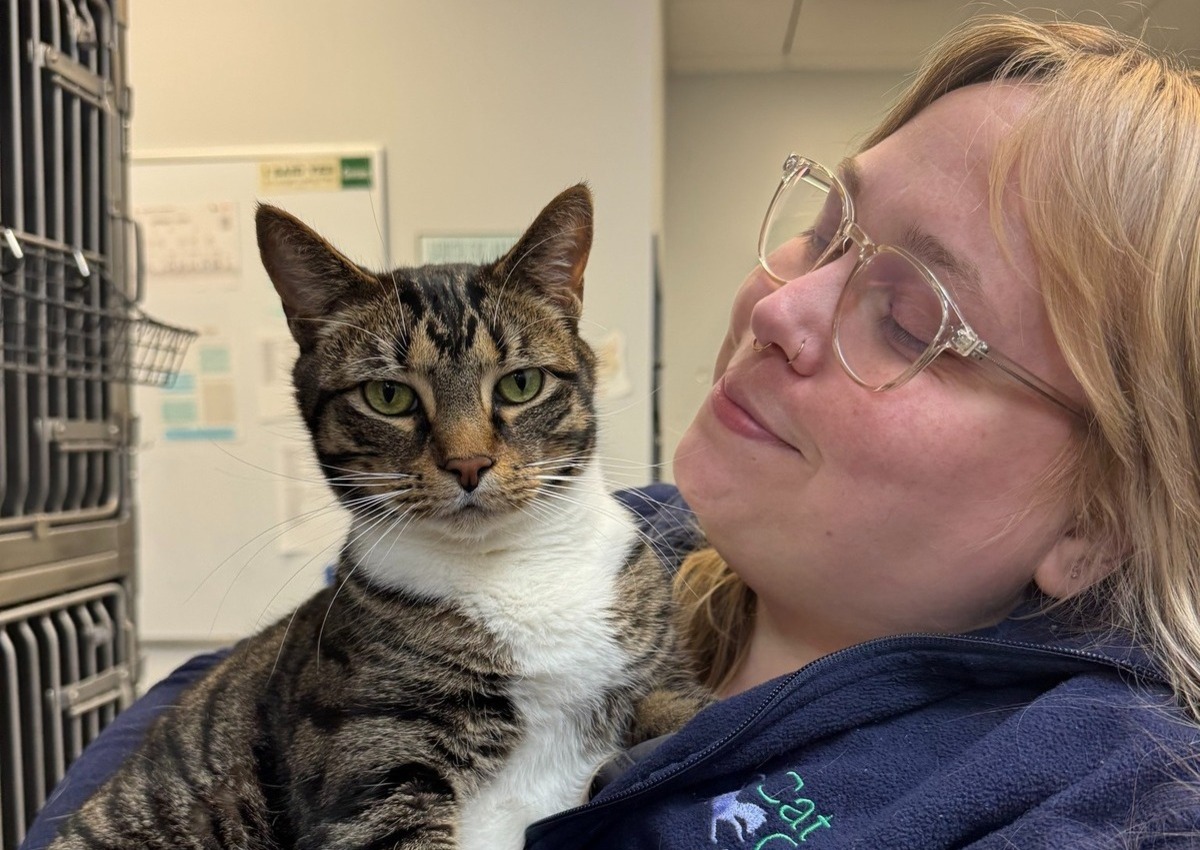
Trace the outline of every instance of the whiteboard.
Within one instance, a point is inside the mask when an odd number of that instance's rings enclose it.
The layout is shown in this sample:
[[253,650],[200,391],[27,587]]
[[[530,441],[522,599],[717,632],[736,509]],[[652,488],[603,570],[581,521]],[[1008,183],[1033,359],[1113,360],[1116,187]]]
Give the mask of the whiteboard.
[[376,145],[141,153],[131,157],[131,202],[141,231],[145,311],[159,319],[199,330],[173,387],[135,389],[135,407],[140,420],[133,490],[138,501],[139,625],[143,640],[225,642],[250,633],[282,615],[321,586],[346,530],[346,516],[333,502],[312,457],[307,434],[291,399],[290,370],[296,351],[277,296],[259,260],[253,220],[258,201],[276,204],[304,220],[352,259],[372,269],[390,268],[383,150]]

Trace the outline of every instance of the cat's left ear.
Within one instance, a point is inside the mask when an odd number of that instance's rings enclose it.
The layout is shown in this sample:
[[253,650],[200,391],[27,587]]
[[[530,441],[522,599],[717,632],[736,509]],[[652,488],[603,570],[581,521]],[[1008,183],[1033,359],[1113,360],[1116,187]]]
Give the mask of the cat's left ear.
[[337,303],[357,291],[362,291],[378,285],[375,280],[318,234],[294,216],[276,207],[260,203],[256,213],[257,238],[262,262],[279,296],[293,336],[303,349],[313,343],[318,329]]
[[592,243],[593,202],[591,192],[586,184],[580,183],[562,192],[546,206],[512,249],[495,264],[496,273],[502,279],[512,279],[526,282],[555,303],[571,318],[579,318],[582,308],[584,271]]

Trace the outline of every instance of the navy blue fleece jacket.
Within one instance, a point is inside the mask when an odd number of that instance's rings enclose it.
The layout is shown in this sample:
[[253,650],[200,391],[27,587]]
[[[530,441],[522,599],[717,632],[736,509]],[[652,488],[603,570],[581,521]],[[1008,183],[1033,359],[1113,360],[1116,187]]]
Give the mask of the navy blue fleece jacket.
[[[614,848],[657,850],[781,850],[794,847],[934,850],[938,848],[1200,848],[1200,730],[1176,706],[1167,685],[1140,651],[1119,642],[1102,645],[1058,629],[1047,616],[1017,615],[993,628],[962,636],[913,635],[874,640],[824,657],[799,670],[708,708],[677,734],[652,748],[585,806],[539,822],[528,830],[527,850]],[[679,494],[660,489],[657,504],[643,515],[652,526],[680,534]]]

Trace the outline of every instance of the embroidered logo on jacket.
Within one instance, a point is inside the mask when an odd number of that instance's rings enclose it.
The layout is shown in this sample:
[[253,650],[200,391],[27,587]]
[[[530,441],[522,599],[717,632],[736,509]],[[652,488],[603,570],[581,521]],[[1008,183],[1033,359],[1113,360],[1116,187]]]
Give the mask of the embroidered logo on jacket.
[[[712,799],[710,838],[712,844],[722,844],[731,837],[739,844],[752,844],[754,850],[769,848],[797,847],[818,830],[831,828],[832,815],[819,814],[814,800],[800,795],[805,781],[796,773],[790,770],[786,775],[788,782],[782,789],[768,788],[765,779],[752,788],[731,792]],[[738,799],[744,793],[750,797],[749,801]]]
[[729,824],[735,832],[739,843],[745,843],[747,830],[752,835],[764,824],[767,818],[766,812],[754,804],[739,802],[737,798],[740,792],[735,791],[716,798],[712,801],[713,813],[710,838],[713,843],[718,843],[718,826],[723,823]]

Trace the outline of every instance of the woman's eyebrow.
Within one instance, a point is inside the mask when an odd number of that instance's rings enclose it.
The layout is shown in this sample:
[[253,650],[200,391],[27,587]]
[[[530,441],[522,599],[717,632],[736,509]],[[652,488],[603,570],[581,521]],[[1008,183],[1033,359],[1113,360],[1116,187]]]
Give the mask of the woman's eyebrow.
[[955,295],[961,295],[985,303],[981,274],[974,264],[954,253],[937,237],[924,231],[918,225],[911,225],[904,233],[899,244],[935,270],[939,278],[945,275]]
[[862,183],[861,171],[860,167],[855,159],[847,157],[840,162],[837,168],[838,175],[852,198],[858,198]]
[[[911,225],[906,231],[898,244],[933,268],[940,278],[944,275],[956,295],[961,295],[985,303],[981,276],[978,269],[974,264],[954,253],[943,241],[915,225]],[[863,180],[861,168],[855,159],[847,157],[838,165],[838,175],[850,196],[856,200],[861,197]]]

